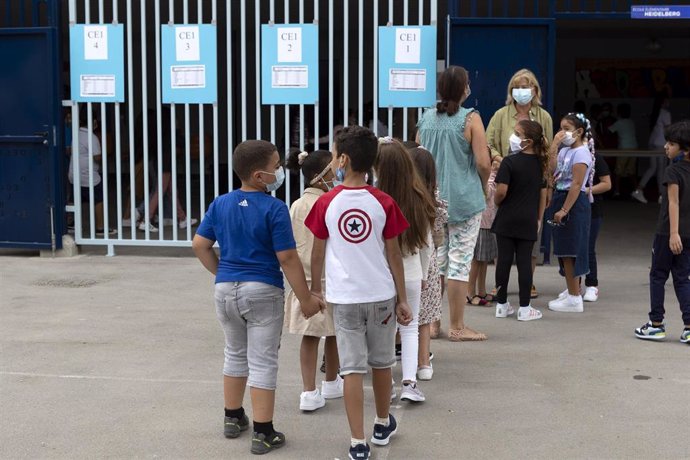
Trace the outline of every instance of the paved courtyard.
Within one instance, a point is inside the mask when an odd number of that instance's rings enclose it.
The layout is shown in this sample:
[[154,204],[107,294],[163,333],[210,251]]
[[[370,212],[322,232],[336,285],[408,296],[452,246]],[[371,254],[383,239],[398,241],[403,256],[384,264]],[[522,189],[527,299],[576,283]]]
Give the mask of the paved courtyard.
[[[73,259],[49,259],[18,251],[0,251],[0,458],[250,458],[248,433],[234,441],[222,437],[222,335],[212,307],[212,279],[188,250],[118,249],[118,257],[104,257],[104,249],[90,247]],[[544,312],[544,319],[530,323],[495,318],[493,308],[467,307],[468,324],[490,335],[484,343],[449,343],[444,339],[433,341],[435,374],[432,382],[420,382],[428,402],[418,405],[396,402],[392,410],[399,422],[398,434],[388,448],[372,448],[374,459],[527,458],[690,458],[688,419],[690,412],[690,347],[678,342],[683,323],[671,288],[667,292],[668,341],[652,344],[635,339],[631,331],[647,319],[649,253],[657,207],[623,202],[609,203],[600,243],[601,301],[586,305],[585,314],[558,314],[546,310],[546,303],[565,287],[553,266],[538,267],[536,283],[542,295],[532,304]],[[299,338],[285,333],[282,342],[275,425],[287,435],[287,446],[268,455],[275,459],[346,459],[349,434],[342,400],[332,400],[318,412],[304,415],[297,409],[301,383],[298,354]],[[373,401],[370,387],[366,393],[366,421],[373,424]],[[515,293],[517,275],[513,271],[510,292]],[[393,371],[399,383],[400,366]]]

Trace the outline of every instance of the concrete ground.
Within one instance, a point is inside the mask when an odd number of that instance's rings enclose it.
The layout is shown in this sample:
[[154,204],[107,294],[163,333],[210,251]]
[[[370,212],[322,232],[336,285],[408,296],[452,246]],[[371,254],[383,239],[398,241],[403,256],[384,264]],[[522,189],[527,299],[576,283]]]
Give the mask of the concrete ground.
[[[66,259],[39,258],[30,253],[7,251],[0,253],[0,458],[249,458],[250,435],[229,441],[222,436],[222,335],[212,307],[212,279],[188,250],[163,251],[128,248],[113,258],[102,257],[103,248],[84,248],[82,256]],[[690,347],[678,342],[683,323],[671,288],[667,291],[669,339],[664,343],[650,343],[636,339],[631,331],[647,319],[649,255],[657,206],[620,202],[610,203],[600,242],[601,300],[586,306],[585,314],[559,314],[548,311],[545,304],[565,287],[552,265],[537,268],[536,284],[542,295],[532,304],[545,312],[542,321],[527,323],[495,318],[493,308],[467,307],[468,324],[490,335],[484,343],[449,343],[444,339],[433,341],[435,374],[433,381],[419,383],[428,400],[419,406],[396,402],[392,410],[399,422],[398,433],[388,448],[372,448],[374,459],[527,458],[690,458],[688,427],[690,384]],[[297,407],[301,384],[298,353],[299,338],[285,333],[282,343],[275,423],[287,436],[287,446],[268,455],[272,458],[346,459],[349,436],[342,400],[333,400],[315,414],[301,414]],[[373,424],[373,403],[370,386],[366,393],[366,425]],[[400,366],[393,370],[399,383]]]

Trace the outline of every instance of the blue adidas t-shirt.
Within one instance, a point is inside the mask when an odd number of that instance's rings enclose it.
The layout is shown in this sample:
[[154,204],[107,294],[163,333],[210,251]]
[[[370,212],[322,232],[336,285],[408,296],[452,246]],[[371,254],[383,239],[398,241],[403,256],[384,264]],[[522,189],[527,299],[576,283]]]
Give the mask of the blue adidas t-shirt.
[[238,189],[215,199],[208,209],[196,233],[201,236],[213,241],[217,241],[220,247],[220,259],[215,283],[228,282],[261,282],[283,288],[283,278],[276,252],[296,248],[288,209],[285,203],[263,192],[245,192]]

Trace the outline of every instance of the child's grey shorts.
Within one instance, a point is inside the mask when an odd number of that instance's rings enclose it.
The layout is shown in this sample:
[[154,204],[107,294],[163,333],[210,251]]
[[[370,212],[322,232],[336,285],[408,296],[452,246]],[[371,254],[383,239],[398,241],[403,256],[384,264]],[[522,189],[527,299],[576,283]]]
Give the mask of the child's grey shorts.
[[340,373],[344,375],[355,373],[367,373],[368,366],[378,370],[392,367],[395,363],[395,337],[396,327],[395,298],[387,300],[378,302],[359,304],[331,304],[333,308],[337,343],[340,362]]
[[215,284],[215,295],[216,313],[225,334],[225,357],[223,374],[232,377],[248,377],[248,385],[257,388],[272,390],[276,388],[278,365],[278,353],[281,337],[284,314],[284,299],[283,290],[275,286],[259,282],[225,282]]

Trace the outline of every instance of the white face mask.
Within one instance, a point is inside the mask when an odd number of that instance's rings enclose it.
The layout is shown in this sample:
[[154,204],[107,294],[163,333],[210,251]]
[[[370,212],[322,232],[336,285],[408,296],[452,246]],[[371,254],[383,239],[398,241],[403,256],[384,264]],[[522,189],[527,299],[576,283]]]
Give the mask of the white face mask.
[[510,147],[510,151],[514,153],[520,152],[523,149],[521,145],[522,141],[522,139],[518,137],[514,132],[509,138]]
[[574,144],[576,140],[571,131],[567,131],[566,130],[564,139],[562,141],[563,145],[570,146]]
[[533,97],[531,88],[512,88],[512,96],[515,101],[518,105],[526,105],[530,103]]

